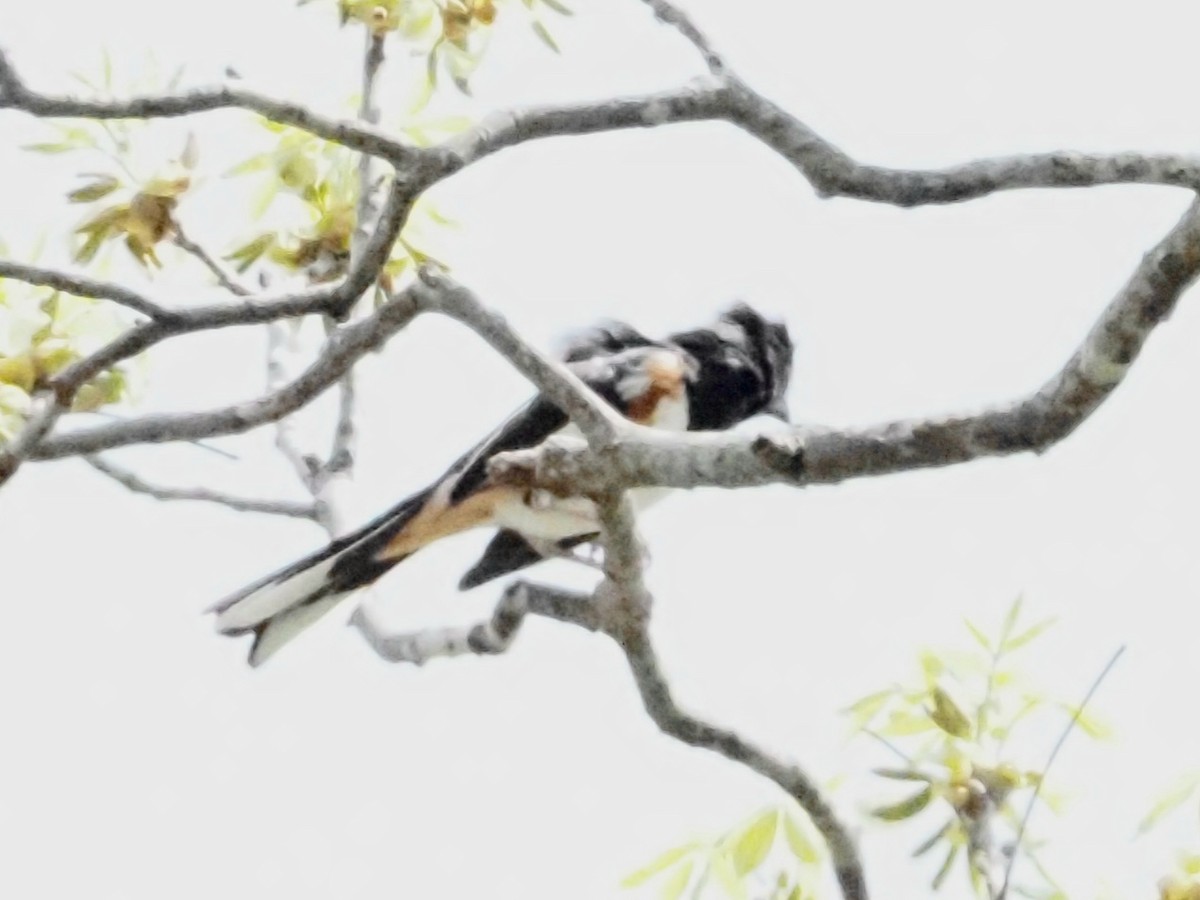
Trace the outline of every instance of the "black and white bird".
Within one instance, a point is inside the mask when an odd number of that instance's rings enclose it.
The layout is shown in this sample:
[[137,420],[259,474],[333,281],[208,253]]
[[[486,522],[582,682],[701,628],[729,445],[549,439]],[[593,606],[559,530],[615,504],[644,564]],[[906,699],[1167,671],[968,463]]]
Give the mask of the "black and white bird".
[[[539,395],[452,465],[438,481],[404,500],[354,532],[336,540],[315,553],[236,592],[213,606],[218,632],[229,635],[254,634],[248,662],[257,666],[351,593],[377,580],[387,571],[432,542],[477,527],[497,528],[481,559],[461,578],[459,589],[471,588],[598,537],[597,512],[587,497],[561,498],[489,482],[488,461],[498,453],[536,446],[571,427],[565,412]],[[785,325],[769,321],[745,304],[737,304],[710,326],[653,340],[620,322],[601,326],[573,341],[562,359],[575,374],[627,418],[642,425],[678,431],[724,430],[761,413],[787,419],[786,395],[792,367],[793,346]],[[648,500],[655,489],[643,489],[641,500]]]

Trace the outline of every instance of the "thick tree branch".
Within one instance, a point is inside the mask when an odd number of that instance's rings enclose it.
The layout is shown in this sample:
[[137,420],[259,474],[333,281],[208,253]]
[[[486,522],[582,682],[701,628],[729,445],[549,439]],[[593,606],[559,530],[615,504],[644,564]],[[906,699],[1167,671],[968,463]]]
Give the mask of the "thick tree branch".
[[1059,152],[990,158],[942,169],[926,170],[892,169],[858,162],[795,117],[730,76],[703,79],[686,87],[646,95],[561,106],[536,107],[492,114],[475,127],[450,139],[441,147],[449,157],[446,167],[456,170],[503,149],[545,138],[575,136],[632,128],[657,127],[673,123],[723,120],[738,127],[793,164],[823,197],[841,196],[906,207],[967,201],[1000,191],[1019,189],[1081,187],[1134,183],[1200,189],[1200,155],[1122,153],[1106,155]]
[[720,116],[747,131],[798,168],[822,197],[842,196],[906,207],[960,202],[1011,189],[1080,187],[1127,183],[1156,184],[1200,190],[1200,156],[1125,153],[1106,155],[1060,152],[993,158],[937,170],[904,170],[861,164],[810,129],[807,125],[741,82],[730,78],[727,89],[728,106]]
[[624,439],[601,454],[567,444],[505,454],[493,463],[493,476],[502,480],[562,491],[596,493],[613,486],[728,487],[783,483],[799,486],[836,483],[852,478],[961,463],[980,458],[1028,451],[1041,452],[1070,435],[1121,383],[1152,330],[1169,316],[1181,296],[1200,271],[1200,205],[1193,204],[1174,228],[1143,260],[1062,369],[1034,394],[980,413],[896,421],[860,429],[822,429],[801,426],[785,436],[671,435],[646,429],[628,428]]
[[247,499],[204,488],[181,488],[161,486],[150,483],[131,471],[118,466],[99,456],[85,456],[84,461],[97,471],[133,492],[149,496],[162,501],[181,500],[207,502],[225,506],[236,511],[259,513],[315,520],[315,506],[311,503]]

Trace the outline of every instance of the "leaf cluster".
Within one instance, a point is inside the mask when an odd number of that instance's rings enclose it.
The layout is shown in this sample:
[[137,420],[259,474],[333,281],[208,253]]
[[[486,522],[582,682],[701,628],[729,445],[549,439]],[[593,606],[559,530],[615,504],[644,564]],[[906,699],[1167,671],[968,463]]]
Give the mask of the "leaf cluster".
[[747,900],[751,895],[777,900],[803,900],[814,895],[823,856],[822,844],[806,814],[795,804],[763,809],[732,830],[710,840],[695,840],[670,849],[621,881],[624,888],[636,888],[656,881],[662,900],[711,896],[713,892],[739,900]]
[[1018,759],[1009,749],[1010,738],[1038,712],[1052,712],[1096,739],[1108,731],[1091,713],[1050,697],[1032,685],[1012,658],[1052,627],[1052,619],[1030,624],[1023,623],[1020,597],[1010,607],[994,639],[969,620],[965,624],[974,646],[968,651],[921,652],[918,677],[857,700],[847,711],[857,731],[875,737],[903,761],[902,766],[876,769],[877,776],[914,787],[871,811],[881,822],[900,823],[928,813],[942,819],[914,850],[914,857],[938,850],[941,860],[932,879],[933,888],[941,888],[961,858],[974,888],[983,895],[986,884],[978,860],[981,836],[1004,826],[1038,872],[1043,885],[1036,889],[1015,885],[1014,890],[1041,898],[1057,894],[1054,881],[1037,862],[1034,843],[1022,834],[1015,799],[1033,789],[1054,810],[1061,800],[1042,791],[1043,762]]

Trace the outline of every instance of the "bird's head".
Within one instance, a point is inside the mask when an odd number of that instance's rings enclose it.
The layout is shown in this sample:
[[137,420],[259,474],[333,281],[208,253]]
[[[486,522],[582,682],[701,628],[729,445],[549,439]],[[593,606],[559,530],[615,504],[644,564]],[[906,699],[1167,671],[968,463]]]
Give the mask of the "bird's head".
[[790,418],[786,397],[792,370],[794,347],[785,324],[767,319],[744,302],[739,302],[719,318],[724,327],[718,329],[718,333],[727,340],[738,345],[761,372],[763,388],[759,407],[753,414],[764,413],[788,422]]

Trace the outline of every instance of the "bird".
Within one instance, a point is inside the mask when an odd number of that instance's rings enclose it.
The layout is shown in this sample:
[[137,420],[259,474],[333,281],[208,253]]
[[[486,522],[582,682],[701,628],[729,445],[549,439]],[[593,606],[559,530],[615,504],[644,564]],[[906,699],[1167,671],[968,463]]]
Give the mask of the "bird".
[[[561,554],[600,537],[595,503],[584,497],[556,497],[547,492],[491,483],[487,463],[499,453],[537,446],[575,430],[565,411],[538,394],[453,464],[433,483],[404,499],[358,529],[306,557],[231,594],[209,608],[220,635],[253,635],[248,661],[255,668],[355,591],[368,585],[428,544],[478,527],[496,528],[480,559],[460,578],[459,589],[466,590]],[[761,413],[789,421],[786,399],[793,363],[793,344],[787,327],[739,301],[707,326],[652,340],[624,322],[607,322],[581,333],[564,348],[560,360],[602,399],[637,424],[678,432],[725,430]],[[631,492],[635,508],[642,508],[664,492],[644,487]]]

